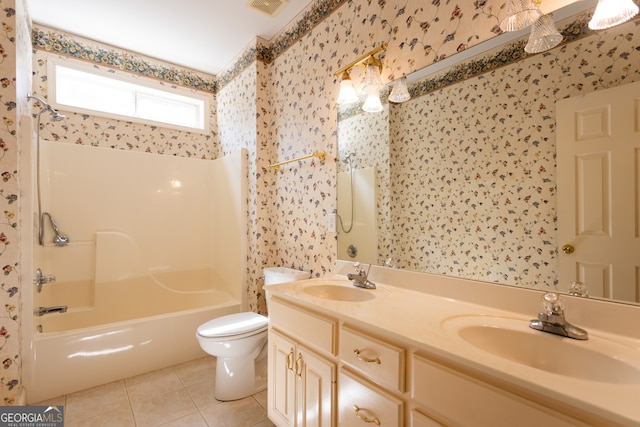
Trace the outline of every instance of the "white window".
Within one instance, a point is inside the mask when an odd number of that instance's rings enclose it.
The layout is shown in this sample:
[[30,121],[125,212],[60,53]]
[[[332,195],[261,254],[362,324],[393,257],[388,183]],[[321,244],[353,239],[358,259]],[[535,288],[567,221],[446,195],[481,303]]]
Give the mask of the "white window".
[[116,72],[89,67],[83,63],[75,64],[49,59],[49,99],[53,105],[59,109],[168,127],[205,133],[208,131],[208,112],[209,104],[207,95],[195,93],[185,88],[173,87],[166,89],[157,89],[143,83],[142,79]]

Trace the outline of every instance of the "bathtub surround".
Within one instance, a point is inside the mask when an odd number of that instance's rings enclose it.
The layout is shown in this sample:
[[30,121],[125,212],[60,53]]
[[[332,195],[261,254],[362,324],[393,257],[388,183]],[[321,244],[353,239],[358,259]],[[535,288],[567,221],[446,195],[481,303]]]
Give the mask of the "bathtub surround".
[[34,294],[34,307],[69,306],[65,315],[48,314],[37,319],[39,332],[34,333],[29,369],[25,374],[28,402],[32,403],[201,357],[202,353],[194,336],[195,329],[201,324],[217,317],[246,310],[246,224],[243,214],[246,210],[247,155],[245,149],[213,161],[45,141],[41,141],[43,207],[57,214],[73,242],[63,249],[48,243],[36,250],[36,263],[46,271],[55,272],[56,282],[43,285],[42,291]]
[[[218,107],[210,135],[202,140],[185,133],[175,134],[165,129],[135,126],[87,116],[76,116],[62,125],[45,127],[43,137],[51,140],[153,152],[210,158],[244,147],[249,151],[249,175],[248,291],[251,310],[265,310],[259,280],[263,265],[283,265],[313,271],[314,277],[331,270],[336,258],[335,234],[326,233],[326,215],[336,210],[336,167],[330,160],[321,168],[304,165],[279,175],[266,170],[269,163],[305,155],[312,151],[324,151],[335,156],[337,80],[330,74],[342,63],[384,41],[391,42],[383,66],[383,76],[406,74],[494,36],[504,1],[466,2],[446,5],[436,2],[426,11],[414,0],[396,0],[384,2],[342,1],[317,1],[271,42],[257,41],[238,56],[238,60],[216,78],[218,90],[214,97]],[[29,351],[29,346],[19,347],[21,329],[31,331],[31,314],[24,315],[20,307],[23,294],[30,286],[33,269],[28,256],[33,238],[29,225],[17,220],[19,211],[28,207],[28,176],[18,158],[19,147],[24,153],[31,123],[21,132],[19,119],[32,113],[26,106],[26,94],[44,89],[46,76],[37,70],[30,87],[31,72],[28,18],[25,0],[0,0],[4,12],[2,44],[4,51],[1,70],[4,126],[1,131],[4,155],[0,161],[4,180],[1,184],[5,229],[1,232],[4,249],[1,256],[4,273],[2,301],[7,310],[2,335],[6,341],[0,352],[5,368],[1,383],[3,400],[9,404],[18,400],[22,386],[21,357]],[[34,68],[44,67],[44,51],[35,50],[33,55]],[[602,32],[601,37],[609,37],[616,32]],[[626,30],[627,36],[633,38],[633,31]]]

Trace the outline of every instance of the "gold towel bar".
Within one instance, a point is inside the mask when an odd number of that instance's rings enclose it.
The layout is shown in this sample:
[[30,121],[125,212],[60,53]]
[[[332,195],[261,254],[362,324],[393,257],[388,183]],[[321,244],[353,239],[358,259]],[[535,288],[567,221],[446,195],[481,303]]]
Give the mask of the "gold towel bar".
[[312,154],[294,159],[285,161],[282,162],[269,165],[269,168],[273,169],[277,171],[280,170],[280,166],[293,162],[299,161],[314,157],[318,158],[320,161],[324,161],[326,157],[326,152],[322,151],[318,152],[313,152]]

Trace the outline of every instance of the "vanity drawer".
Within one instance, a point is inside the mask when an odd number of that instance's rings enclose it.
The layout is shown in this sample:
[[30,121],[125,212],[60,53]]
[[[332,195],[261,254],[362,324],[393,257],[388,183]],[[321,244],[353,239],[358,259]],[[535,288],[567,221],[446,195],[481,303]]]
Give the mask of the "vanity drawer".
[[387,427],[399,427],[404,426],[404,402],[368,383],[363,382],[347,371],[341,370],[339,377],[338,398],[338,409],[339,419],[338,426],[343,427],[361,427],[365,425],[379,425]]
[[446,427],[438,422],[416,410],[412,410],[411,413],[411,427]]
[[405,351],[401,348],[395,346],[344,326],[341,328],[339,352],[340,358],[343,363],[366,375],[376,382],[400,393],[404,392],[405,366]]
[[291,305],[276,298],[271,298],[269,305],[269,311],[270,323],[276,327],[277,329],[296,337],[299,342],[305,343],[317,349],[325,351],[333,355],[337,354],[336,347],[336,339],[337,321],[331,319],[320,315],[297,306]]
[[587,425],[559,413],[526,400],[498,388],[452,370],[415,354],[413,360],[413,375],[411,389],[412,399],[445,422],[457,425],[504,427],[536,427],[543,426],[566,427],[586,426]]

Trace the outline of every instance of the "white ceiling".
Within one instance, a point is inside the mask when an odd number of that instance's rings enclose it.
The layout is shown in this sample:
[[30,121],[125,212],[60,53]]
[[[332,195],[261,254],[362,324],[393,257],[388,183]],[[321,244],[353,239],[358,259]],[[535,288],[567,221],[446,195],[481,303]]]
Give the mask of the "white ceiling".
[[30,14],[35,25],[42,25],[175,64],[216,75],[251,43],[256,36],[269,40],[299,14],[313,0],[289,0],[287,5],[273,18],[247,6],[247,0],[28,0]]

